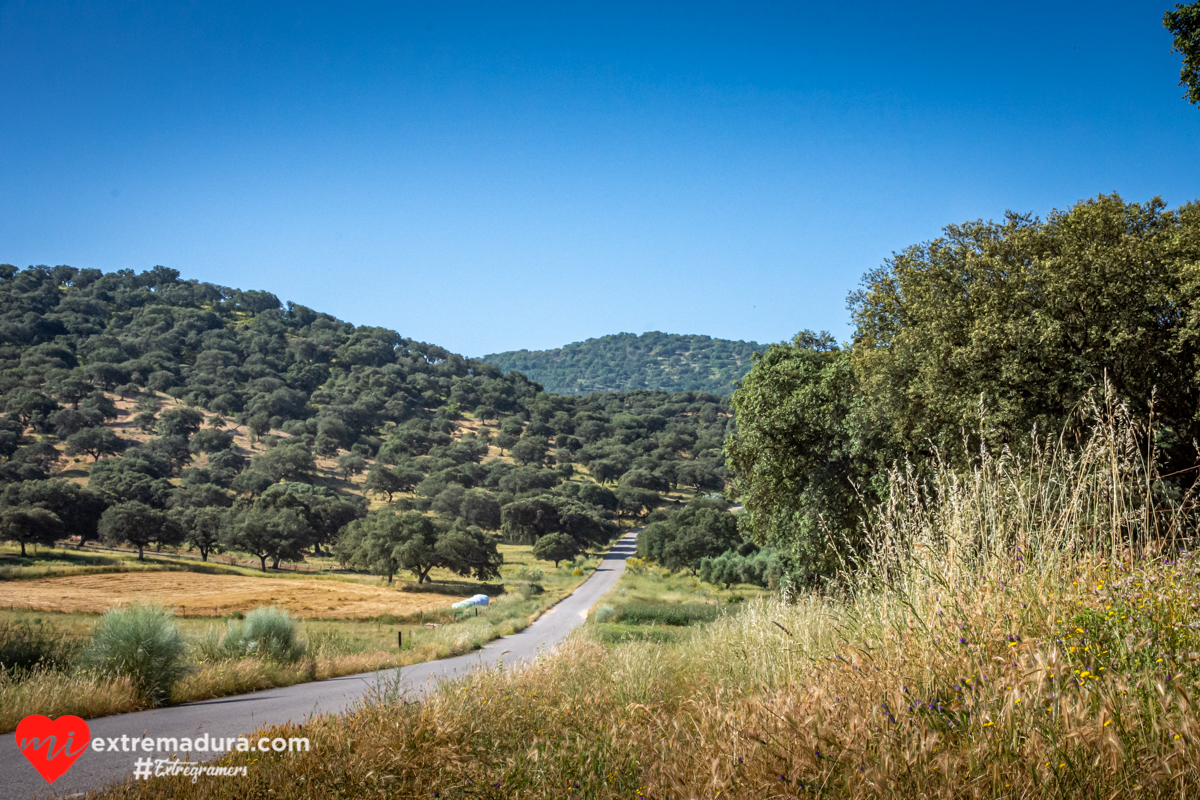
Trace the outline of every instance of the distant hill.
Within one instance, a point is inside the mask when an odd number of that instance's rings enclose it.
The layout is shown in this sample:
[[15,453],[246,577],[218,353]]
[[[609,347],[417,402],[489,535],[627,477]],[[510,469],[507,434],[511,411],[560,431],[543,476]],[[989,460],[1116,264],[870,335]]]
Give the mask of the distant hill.
[[754,342],[724,340],[701,335],[669,334],[655,331],[640,335],[621,333],[570,344],[558,349],[542,351],[521,350],[485,355],[482,360],[499,366],[504,372],[517,371],[543,386],[547,392],[562,394],[637,390],[698,391],[730,396],[735,385],[750,369],[752,353],[767,348]]

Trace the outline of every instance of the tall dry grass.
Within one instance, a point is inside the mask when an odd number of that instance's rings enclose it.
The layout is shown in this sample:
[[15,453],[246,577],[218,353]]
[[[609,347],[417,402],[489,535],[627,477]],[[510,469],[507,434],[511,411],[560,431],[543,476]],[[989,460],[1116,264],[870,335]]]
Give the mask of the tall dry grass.
[[14,731],[21,719],[30,714],[42,714],[55,718],[64,714],[92,717],[138,710],[146,707],[146,702],[128,678],[114,678],[93,674],[73,674],[51,669],[40,668],[30,671],[11,671],[0,668],[0,732]]
[[[750,798],[785,797],[1158,798],[1200,796],[1200,731],[1195,706],[1200,665],[1200,566],[1185,548],[1191,533],[1186,496],[1173,506],[1161,500],[1153,454],[1141,448],[1147,436],[1117,407],[1096,418],[1090,438],[1079,447],[1044,442],[1029,458],[983,453],[967,475],[943,467],[924,477],[899,469],[892,477],[892,493],[869,530],[873,548],[831,596],[756,601],[669,646],[636,642],[605,649],[583,633],[556,654],[526,668],[478,673],[414,704],[386,686],[358,712],[319,720],[303,729],[314,743],[311,753],[260,757],[251,765],[257,793],[282,798],[383,796],[461,798],[557,797]],[[222,797],[222,784],[163,779],[105,796]]]

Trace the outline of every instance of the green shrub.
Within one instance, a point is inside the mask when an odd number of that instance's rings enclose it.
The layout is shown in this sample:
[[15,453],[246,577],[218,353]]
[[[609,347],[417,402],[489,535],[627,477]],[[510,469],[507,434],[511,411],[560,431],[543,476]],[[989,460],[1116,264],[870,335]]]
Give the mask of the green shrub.
[[777,590],[784,572],[783,563],[775,552],[768,548],[745,556],[741,555],[735,550],[731,550],[714,557],[706,557],[701,560],[698,574],[701,580],[711,584],[729,586],[736,584],[750,584]]
[[184,644],[171,614],[159,606],[147,605],[133,605],[128,607],[110,610],[103,615],[94,632],[92,640],[84,655],[85,664],[97,673],[128,677],[142,696],[152,705],[160,705],[169,698],[171,688],[184,672]]
[[515,576],[518,580],[527,581],[533,583],[537,583],[544,579],[544,575],[541,569],[537,568],[532,568],[522,565],[516,571]]
[[600,607],[596,612],[594,616],[594,621],[597,623],[601,623],[608,622],[616,616],[616,610],[610,606],[605,605]]
[[285,610],[273,607],[259,607],[248,613],[240,624],[231,621],[221,648],[235,657],[256,656],[290,664],[300,659],[305,653],[304,644],[298,640],[296,622]]
[[66,669],[77,657],[82,644],[79,640],[64,636],[51,626],[43,625],[40,619],[31,623],[24,621],[0,621],[0,667],[9,670],[30,670],[38,667],[56,670]]
[[529,582],[518,584],[516,588],[524,600],[528,600],[544,592],[544,588],[540,584]]

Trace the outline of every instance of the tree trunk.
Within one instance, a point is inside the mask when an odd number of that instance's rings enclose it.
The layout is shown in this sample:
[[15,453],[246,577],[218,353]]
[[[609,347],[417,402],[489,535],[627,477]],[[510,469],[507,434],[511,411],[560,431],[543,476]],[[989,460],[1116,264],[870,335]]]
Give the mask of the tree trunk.
[[140,560],[144,560],[144,545],[138,545],[138,554],[139,552],[138,559]]
[[273,560],[272,568],[278,570],[280,563],[280,556],[276,555]]
[[207,562],[208,551],[204,548],[200,548],[200,553],[202,557],[202,561]]
[[393,573],[389,573],[387,577],[388,579],[388,585],[391,585],[393,582]]
[[20,542],[21,551],[21,555],[23,558],[26,557],[26,546],[24,541]]
[[260,556],[261,568],[262,572],[265,573],[267,572],[266,563],[266,556]]

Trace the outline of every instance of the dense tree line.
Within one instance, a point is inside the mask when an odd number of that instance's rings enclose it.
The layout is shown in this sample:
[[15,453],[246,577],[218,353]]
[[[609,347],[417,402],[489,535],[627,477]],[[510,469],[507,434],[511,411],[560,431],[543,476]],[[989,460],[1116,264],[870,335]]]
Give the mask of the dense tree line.
[[548,351],[519,350],[483,356],[483,360],[498,366],[505,372],[516,371],[545,386],[547,391],[562,394],[640,390],[699,391],[727,397],[750,367],[752,354],[765,348],[753,342],[723,340],[701,335],[684,335],[649,332],[641,335],[624,333],[591,339]]
[[[389,577],[408,569],[421,580],[432,564],[482,578],[495,575],[497,537],[530,544],[553,535],[559,552],[597,547],[612,539],[619,522],[643,517],[664,503],[664,493],[677,489],[720,491],[727,479],[721,445],[733,426],[727,399],[702,392],[635,392],[558,396],[517,374],[376,328],[357,327],[263,292],[236,290],[184,279],[162,266],[144,273],[2,266],[0,275],[0,539],[37,544],[73,537],[146,547],[186,545],[204,557],[229,549],[257,556],[263,569],[313,553],[335,553],[348,563]],[[66,458],[87,474],[86,487],[57,478]],[[389,504],[385,512],[366,513],[371,498]],[[258,442],[253,450],[238,446],[234,432]],[[350,486],[330,477],[331,462],[342,480],[366,475]],[[417,531],[414,514],[433,526]]]
[[1179,492],[1194,480],[1200,413],[1200,203],[1169,210],[1161,200],[1128,204],[1114,194],[1085,201],[1043,220],[1011,213],[1003,222],[974,222],[946,227],[943,237],[906,249],[869,274],[850,302],[856,328],[850,344],[840,345],[829,336],[803,332],[790,343],[772,346],[759,358],[732,399],[740,426],[726,448],[745,510],[744,530],[787,555],[799,581],[818,585],[860,544],[860,521],[883,496],[889,467],[907,463],[918,469],[937,457],[963,468],[981,447],[1025,449],[1034,431],[1054,436],[1085,423],[1089,397],[1102,402],[1106,388],[1144,419],[1153,415],[1155,442],[1162,455],[1162,474],[1179,473],[1158,486],[1160,492]]

